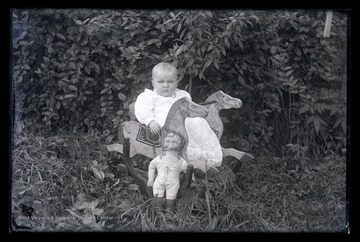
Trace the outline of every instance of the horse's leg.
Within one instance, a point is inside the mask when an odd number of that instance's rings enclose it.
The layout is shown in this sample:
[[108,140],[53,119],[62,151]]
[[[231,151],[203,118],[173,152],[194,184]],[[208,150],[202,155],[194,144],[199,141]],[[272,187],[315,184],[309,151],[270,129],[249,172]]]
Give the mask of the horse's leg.
[[147,186],[147,182],[145,178],[140,175],[140,174],[136,172],[131,162],[130,161],[130,153],[129,155],[130,149],[130,144],[129,139],[125,138],[124,140],[123,153],[123,159],[126,166],[130,175],[134,178],[136,182],[139,186],[141,193],[147,197],[145,198],[148,198],[152,197],[152,193],[151,189]]
[[252,155],[245,152],[240,151],[233,148],[224,148],[222,147],[223,156],[226,157],[226,156],[230,156],[234,157],[238,160],[234,168],[233,167],[233,172],[236,173],[240,168],[243,162],[246,162],[251,160],[255,158]]
[[190,187],[193,174],[193,165],[188,165],[186,170],[185,179],[183,183],[181,185],[178,192],[178,195],[180,195]]

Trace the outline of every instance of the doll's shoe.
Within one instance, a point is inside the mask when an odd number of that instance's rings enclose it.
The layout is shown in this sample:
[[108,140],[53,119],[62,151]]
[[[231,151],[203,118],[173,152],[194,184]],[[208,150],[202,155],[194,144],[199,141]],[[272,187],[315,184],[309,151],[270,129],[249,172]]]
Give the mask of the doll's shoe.
[[163,209],[164,203],[164,198],[160,197],[161,198],[157,197],[154,197],[152,202],[152,206],[155,212],[157,213],[161,213]]
[[173,199],[166,199],[165,202],[165,208],[166,212],[173,212],[175,205],[175,201],[177,200]]

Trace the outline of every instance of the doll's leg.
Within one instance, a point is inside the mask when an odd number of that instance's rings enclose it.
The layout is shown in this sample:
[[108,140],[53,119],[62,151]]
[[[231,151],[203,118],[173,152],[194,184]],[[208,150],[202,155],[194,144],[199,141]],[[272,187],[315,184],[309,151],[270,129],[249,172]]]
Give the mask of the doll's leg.
[[153,192],[154,196],[153,200],[153,204],[156,210],[159,210],[161,212],[162,208],[163,210],[164,200],[164,196],[165,188],[160,182],[156,181],[155,180],[153,187]]
[[166,192],[165,208],[167,212],[173,211],[174,210],[177,193],[179,189],[180,185],[178,180],[172,183],[167,185]]
[[155,179],[155,181],[153,185],[153,193],[154,197],[156,197],[163,198],[164,196],[165,188],[166,188],[162,181],[159,180],[161,179]]

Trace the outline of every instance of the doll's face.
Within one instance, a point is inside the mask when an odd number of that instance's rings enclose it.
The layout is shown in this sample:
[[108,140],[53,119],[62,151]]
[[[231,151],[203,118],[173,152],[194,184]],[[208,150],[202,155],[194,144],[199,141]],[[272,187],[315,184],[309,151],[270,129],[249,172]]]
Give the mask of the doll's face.
[[164,150],[177,150],[179,148],[180,144],[180,142],[181,142],[179,137],[175,135],[171,136],[169,136],[165,137],[163,145]]

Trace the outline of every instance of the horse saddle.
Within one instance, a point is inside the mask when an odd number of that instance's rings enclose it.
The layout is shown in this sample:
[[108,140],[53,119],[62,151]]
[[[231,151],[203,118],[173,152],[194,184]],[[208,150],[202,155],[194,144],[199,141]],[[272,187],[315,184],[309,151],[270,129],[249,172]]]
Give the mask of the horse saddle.
[[140,125],[139,128],[138,134],[136,140],[145,144],[157,147],[161,147],[161,140],[162,130],[160,130],[160,134],[153,134],[148,127],[144,125]]

